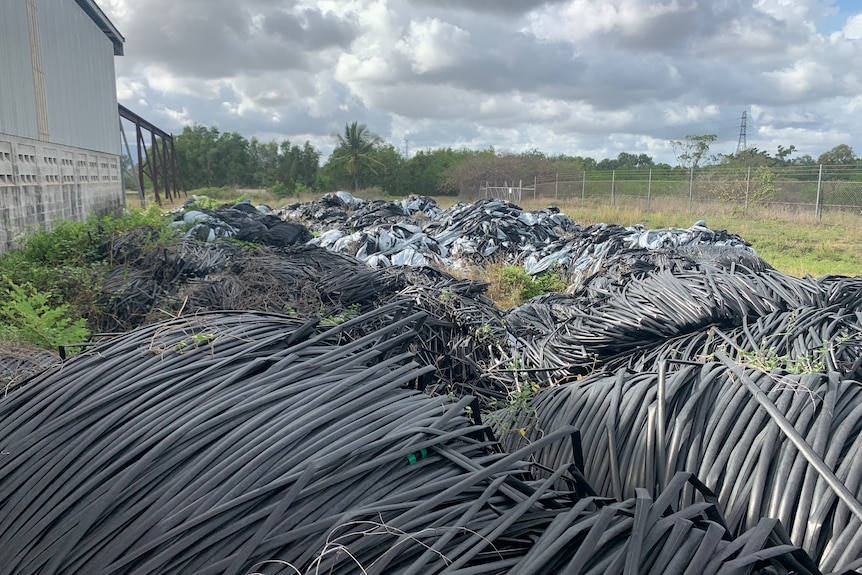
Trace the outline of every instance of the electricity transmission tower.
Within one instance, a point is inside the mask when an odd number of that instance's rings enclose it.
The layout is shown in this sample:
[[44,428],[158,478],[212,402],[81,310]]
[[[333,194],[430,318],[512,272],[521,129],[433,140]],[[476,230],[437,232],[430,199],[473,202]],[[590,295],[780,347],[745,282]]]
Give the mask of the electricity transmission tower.
[[743,111],[740,123],[739,137],[736,152],[737,154],[746,149],[747,147],[746,139],[747,121],[747,111]]

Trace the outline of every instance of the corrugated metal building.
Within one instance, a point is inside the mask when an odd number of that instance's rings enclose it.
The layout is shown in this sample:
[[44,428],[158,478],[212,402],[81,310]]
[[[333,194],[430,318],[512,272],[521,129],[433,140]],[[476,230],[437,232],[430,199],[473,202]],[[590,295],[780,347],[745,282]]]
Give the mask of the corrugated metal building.
[[12,248],[21,230],[29,226],[40,225],[48,227],[63,219],[83,219],[92,214],[118,213],[124,204],[119,155],[120,145],[114,57],[122,54],[124,39],[93,0],[1,0],[0,5],[0,252]]

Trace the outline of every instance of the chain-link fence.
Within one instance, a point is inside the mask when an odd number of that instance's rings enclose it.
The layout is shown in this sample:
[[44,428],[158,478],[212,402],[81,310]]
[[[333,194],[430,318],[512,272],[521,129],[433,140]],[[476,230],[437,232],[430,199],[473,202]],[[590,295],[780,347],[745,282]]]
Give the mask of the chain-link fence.
[[484,180],[478,187],[478,197],[498,197],[518,202],[534,199],[561,201],[579,201],[650,209],[670,205],[693,212],[701,209],[704,204],[714,204],[744,210],[754,206],[784,208],[820,216],[824,210],[854,210],[862,213],[862,168],[854,166],[837,166],[815,165],[783,167],[734,167],[710,166],[691,169],[642,169],[599,171],[573,171],[569,173],[544,174],[515,181],[492,182]]

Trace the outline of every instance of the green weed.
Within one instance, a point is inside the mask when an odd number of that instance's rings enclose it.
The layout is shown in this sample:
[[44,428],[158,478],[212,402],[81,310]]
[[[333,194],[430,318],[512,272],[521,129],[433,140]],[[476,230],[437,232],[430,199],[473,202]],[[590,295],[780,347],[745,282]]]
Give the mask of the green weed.
[[4,339],[55,350],[61,345],[85,341],[91,336],[83,318],[72,319],[69,304],[51,305],[50,300],[52,294],[38,291],[31,286],[20,286],[4,277],[6,293],[0,306],[0,332]]
[[358,314],[360,307],[361,306],[357,303],[347,306],[342,312],[330,315],[321,319],[320,323],[321,325],[330,327],[339,325],[349,320]]

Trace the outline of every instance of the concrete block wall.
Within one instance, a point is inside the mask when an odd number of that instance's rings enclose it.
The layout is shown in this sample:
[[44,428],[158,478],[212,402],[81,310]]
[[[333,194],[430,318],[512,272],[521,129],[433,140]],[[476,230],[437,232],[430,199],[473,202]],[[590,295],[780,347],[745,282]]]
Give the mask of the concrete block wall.
[[120,214],[124,206],[124,196],[118,156],[7,135],[0,133],[0,253],[16,248],[22,234],[26,229],[39,226],[50,229],[63,220],[81,221],[92,215]]

